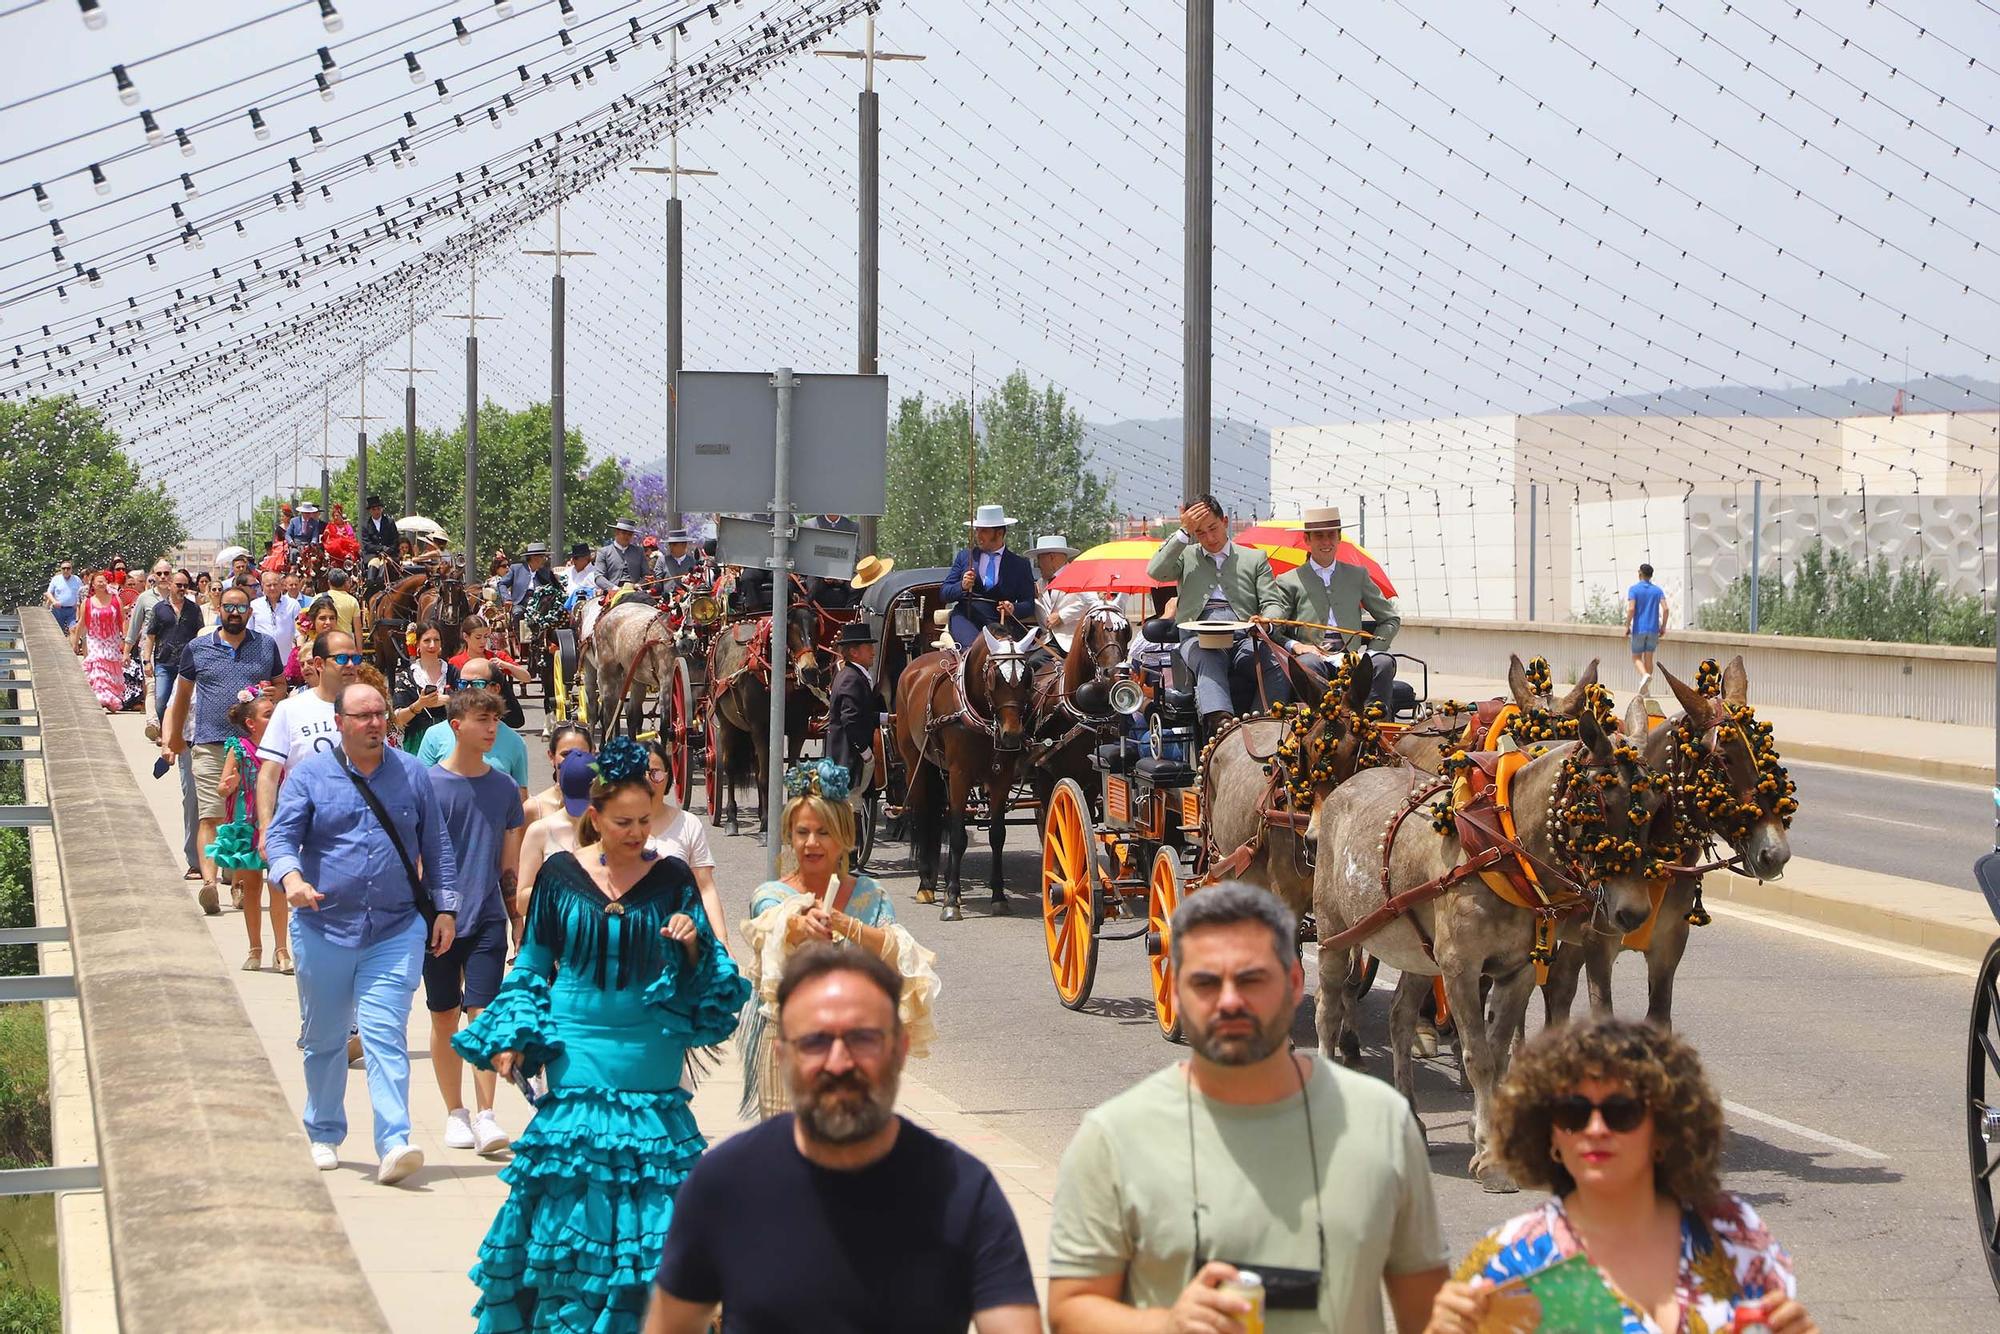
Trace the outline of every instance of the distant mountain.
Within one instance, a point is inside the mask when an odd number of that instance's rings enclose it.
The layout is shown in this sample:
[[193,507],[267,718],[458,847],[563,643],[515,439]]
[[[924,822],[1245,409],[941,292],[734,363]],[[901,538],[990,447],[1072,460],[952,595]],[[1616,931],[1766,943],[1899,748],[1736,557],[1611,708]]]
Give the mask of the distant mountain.
[[1554,412],[1593,415],[1736,415],[1766,417],[1811,416],[1833,418],[1890,414],[1899,388],[1905,391],[1903,413],[1989,411],[2000,408],[2000,384],[1966,377],[1926,377],[1901,383],[1853,380],[1841,385],[1774,388],[1739,386],[1675,389],[1648,395],[1625,396],[1563,405]]
[[[1112,494],[1119,511],[1126,513],[1170,513],[1181,501],[1182,419],[1178,417],[1084,424],[1084,446],[1098,467],[1114,474]],[[1234,512],[1266,515],[1270,510],[1269,431],[1260,425],[1228,419],[1217,419],[1211,430],[1211,476],[1213,493]]]

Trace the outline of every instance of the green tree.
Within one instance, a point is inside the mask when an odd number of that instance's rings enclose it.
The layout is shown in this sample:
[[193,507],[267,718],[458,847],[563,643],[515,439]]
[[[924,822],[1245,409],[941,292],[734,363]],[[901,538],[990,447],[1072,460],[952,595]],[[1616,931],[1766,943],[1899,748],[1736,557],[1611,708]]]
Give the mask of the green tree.
[[[488,400],[482,404],[479,417],[478,542],[484,554],[499,546],[514,554],[529,541],[547,541],[552,478],[550,459],[551,419],[545,402],[516,412]],[[633,502],[622,471],[613,459],[589,463],[581,433],[567,429],[566,540],[608,541],[611,523],[631,509]],[[465,434],[463,420],[450,432],[419,430],[416,441],[418,513],[439,522],[455,541],[463,539]],[[387,512],[400,514],[404,463],[403,431],[391,429],[368,447],[369,489],[393,502]],[[332,477],[332,498],[343,503],[351,520],[362,516],[355,492],[355,468],[351,460]],[[272,505],[264,501],[236,539],[258,552],[271,531]],[[319,499],[316,486],[301,492],[299,498]]]
[[1110,538],[1113,515],[1109,478],[1092,471],[1084,447],[1081,415],[1067,405],[1065,393],[1051,384],[1037,392],[1024,372],[1017,370],[980,404],[981,442],[978,482],[979,499],[1004,503],[1009,514],[1021,520],[1013,544],[1025,550],[1041,535],[1060,533],[1081,550]]
[[1061,533],[1081,549],[1109,538],[1113,513],[1108,478],[1093,471],[1084,452],[1082,420],[1054,385],[1036,391],[1024,373],[1017,371],[981,403],[976,478],[968,477],[967,456],[971,434],[965,398],[933,403],[920,396],[901,399],[890,433],[888,452],[888,503],[880,530],[881,549],[908,565],[944,565],[966,544],[969,504],[999,502],[1020,521],[1013,544],[1025,551],[1040,534]]
[[[1893,569],[1881,556],[1864,563],[1816,539],[1781,579],[1775,569],[1765,571],[1759,586],[1759,632],[1772,634],[1914,643],[1985,645],[1994,641],[1993,621],[1977,594],[1952,594],[1940,573],[1910,560]],[[1741,633],[1748,629],[1749,578],[1746,572],[1700,609],[1695,620],[1700,629]]]
[[147,483],[99,412],[69,396],[0,402],[0,608],[39,604],[58,559],[73,559],[79,572],[107,565],[112,557],[122,555],[133,569],[142,569],[183,542],[187,532],[163,483]]

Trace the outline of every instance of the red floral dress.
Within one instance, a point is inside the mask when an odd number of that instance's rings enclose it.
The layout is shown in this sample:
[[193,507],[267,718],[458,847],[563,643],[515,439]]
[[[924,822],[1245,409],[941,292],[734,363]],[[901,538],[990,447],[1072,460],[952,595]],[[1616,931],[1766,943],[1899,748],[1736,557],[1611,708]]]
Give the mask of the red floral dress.
[[88,683],[102,706],[109,709],[123,708],[125,689],[123,670],[126,655],[123,635],[124,609],[115,596],[108,602],[101,602],[94,598],[86,599],[81,622],[85,641],[84,669]]

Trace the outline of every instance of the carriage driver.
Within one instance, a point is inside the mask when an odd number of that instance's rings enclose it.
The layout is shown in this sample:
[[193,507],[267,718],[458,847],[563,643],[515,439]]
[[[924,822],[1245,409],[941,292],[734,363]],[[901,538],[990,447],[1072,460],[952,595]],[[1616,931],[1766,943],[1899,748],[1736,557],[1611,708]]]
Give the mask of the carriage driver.
[[1223,719],[1237,712],[1233,695],[1241,690],[1247,707],[1255,701],[1260,672],[1265,697],[1275,703],[1289,698],[1288,682],[1272,654],[1243,631],[1236,632],[1229,649],[1204,647],[1188,623],[1200,621],[1247,621],[1255,615],[1281,616],[1283,605],[1267,555],[1261,549],[1240,547],[1230,540],[1227,516],[1214,496],[1204,495],[1189,500],[1181,513],[1181,528],[1166,539],[1148,564],[1147,575],[1154,580],[1176,584],[1175,624],[1180,627],[1182,656],[1195,678],[1196,703],[1205,728],[1211,735]]
[[874,774],[874,745],[887,708],[876,678],[876,644],[872,630],[863,618],[843,625],[833,645],[844,662],[829,691],[825,749],[826,756],[846,768],[850,782],[850,802],[858,809]]
[[625,584],[642,585],[648,577],[646,554],[636,540],[639,535],[638,525],[631,519],[621,518],[613,524],[613,541],[598,550],[594,564],[600,573],[614,585]]
[[1008,625],[1023,629],[1035,623],[1038,613],[1034,572],[1026,558],[1007,548],[1007,530],[1019,520],[1005,515],[1002,504],[980,505],[968,525],[972,530],[972,543],[957,552],[939,595],[949,608],[948,631],[960,650],[968,649],[984,628]]
[[1095,592],[1055,590],[1050,587],[1051,580],[1079,553],[1062,535],[1046,535],[1038,538],[1032,552],[1038,571],[1041,592],[1037,600],[1042,625],[1053,641],[1052,650],[1059,655],[1067,655],[1074,634],[1091,608],[1105,604],[1105,599]]
[[[1396,602],[1379,591],[1366,567],[1337,559],[1343,532],[1337,507],[1306,508],[1303,525],[1308,561],[1275,581],[1284,609],[1279,613],[1284,619],[1356,630],[1361,628],[1363,613],[1374,622],[1373,640],[1353,642],[1366,645],[1373,676],[1370,698],[1380,704],[1385,714],[1392,713],[1396,660],[1387,650],[1402,621]],[[1341,636],[1306,625],[1273,628],[1288,637],[1287,644],[1304,664],[1322,676],[1331,676],[1332,664],[1327,656],[1344,648]]]
[[294,549],[317,543],[321,540],[324,530],[316,503],[308,501],[300,505],[297,512],[287,525],[285,535],[288,547]]

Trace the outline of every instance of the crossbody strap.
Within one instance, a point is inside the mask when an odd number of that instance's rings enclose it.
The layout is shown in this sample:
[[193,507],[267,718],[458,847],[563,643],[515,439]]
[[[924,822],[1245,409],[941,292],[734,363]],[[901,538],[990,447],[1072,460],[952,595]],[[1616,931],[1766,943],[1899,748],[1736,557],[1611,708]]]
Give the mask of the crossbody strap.
[[351,765],[342,747],[335,747],[334,752],[338,763],[352,783],[387,836],[408,877],[416,908],[428,920],[436,915],[437,910],[431,897],[424,887],[414,863],[389,817],[370,787]]

